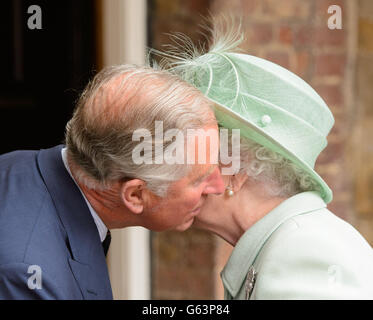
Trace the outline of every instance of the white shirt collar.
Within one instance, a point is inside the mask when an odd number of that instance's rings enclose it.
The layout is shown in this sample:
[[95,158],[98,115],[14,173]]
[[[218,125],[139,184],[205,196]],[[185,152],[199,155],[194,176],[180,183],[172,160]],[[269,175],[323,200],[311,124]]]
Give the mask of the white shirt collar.
[[82,194],[86,202],[90,212],[93,218],[95,223],[98,230],[101,241],[102,242],[105,238],[107,234],[108,229],[105,225],[100,218],[87,199],[77,183],[76,182],[72,174],[68,165],[66,150],[64,147],[61,151],[62,159],[66,169],[75,183],[78,187]]

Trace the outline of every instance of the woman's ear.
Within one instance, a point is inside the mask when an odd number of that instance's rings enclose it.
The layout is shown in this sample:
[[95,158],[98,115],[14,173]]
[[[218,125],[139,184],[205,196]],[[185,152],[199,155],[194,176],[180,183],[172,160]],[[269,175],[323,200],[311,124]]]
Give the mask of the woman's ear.
[[248,175],[243,171],[242,171],[237,174],[233,175],[231,178],[231,183],[232,189],[234,192],[238,192],[242,187],[244,185],[248,178]]
[[143,212],[144,204],[145,198],[144,200],[145,190],[145,182],[139,179],[133,179],[122,183],[121,189],[121,198],[123,203],[129,210],[135,214],[140,214]]

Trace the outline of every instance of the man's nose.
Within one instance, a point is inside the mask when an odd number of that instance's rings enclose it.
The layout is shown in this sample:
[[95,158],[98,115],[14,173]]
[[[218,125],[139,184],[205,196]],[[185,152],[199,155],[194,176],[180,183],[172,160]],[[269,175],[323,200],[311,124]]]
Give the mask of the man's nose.
[[205,188],[203,193],[206,194],[220,194],[224,193],[225,189],[225,187],[224,183],[222,179],[221,173],[218,167],[215,168],[215,169],[209,177],[208,182],[208,183]]

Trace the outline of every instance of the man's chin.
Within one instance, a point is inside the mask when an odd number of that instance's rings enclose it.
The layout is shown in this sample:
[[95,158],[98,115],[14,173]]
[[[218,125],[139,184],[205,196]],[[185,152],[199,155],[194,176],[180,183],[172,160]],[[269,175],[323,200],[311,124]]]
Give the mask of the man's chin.
[[188,229],[192,226],[194,221],[194,217],[192,218],[191,219],[176,227],[174,230],[182,232],[182,231],[186,231]]

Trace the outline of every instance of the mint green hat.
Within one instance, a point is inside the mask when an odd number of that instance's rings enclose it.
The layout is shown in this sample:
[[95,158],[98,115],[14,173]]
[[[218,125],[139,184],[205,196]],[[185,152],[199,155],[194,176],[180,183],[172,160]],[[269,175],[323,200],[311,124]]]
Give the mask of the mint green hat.
[[183,59],[179,57],[171,69],[192,85],[196,87],[215,103],[215,114],[219,123],[226,128],[240,129],[240,134],[280,154],[311,175],[320,186],[322,199],[328,204],[332,199],[332,192],[326,183],[314,170],[315,162],[319,154],[327,145],[327,136],[334,123],[333,115],[324,101],[310,85],[293,73],[274,63],[251,55],[232,52],[232,45],[224,45],[220,42],[206,53]]

